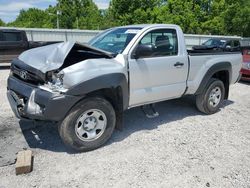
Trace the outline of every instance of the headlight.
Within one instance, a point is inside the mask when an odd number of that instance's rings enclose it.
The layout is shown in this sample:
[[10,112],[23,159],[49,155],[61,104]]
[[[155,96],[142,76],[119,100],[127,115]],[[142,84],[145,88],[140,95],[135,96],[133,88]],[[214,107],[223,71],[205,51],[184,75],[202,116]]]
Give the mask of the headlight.
[[55,81],[59,79],[59,80],[63,81],[64,73],[65,72],[61,71],[58,73],[52,73],[52,81],[54,81],[55,79]]
[[62,71],[58,72],[60,73],[55,73],[53,72],[51,76],[52,76],[51,78],[51,82],[48,82],[44,85],[39,87],[42,89],[47,90],[53,92],[65,92],[68,90],[63,87],[63,82],[64,72]]

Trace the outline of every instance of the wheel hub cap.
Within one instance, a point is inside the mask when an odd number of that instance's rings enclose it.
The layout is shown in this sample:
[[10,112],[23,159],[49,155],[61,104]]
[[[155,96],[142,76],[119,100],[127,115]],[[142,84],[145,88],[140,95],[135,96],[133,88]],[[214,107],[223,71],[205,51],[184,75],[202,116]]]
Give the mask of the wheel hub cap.
[[93,130],[96,126],[97,125],[97,121],[95,117],[89,117],[85,119],[84,122],[83,126],[84,130],[89,131]]
[[209,103],[212,107],[216,107],[220,102],[221,98],[221,89],[219,87],[215,87],[210,93],[209,98]]
[[78,138],[82,140],[83,141],[92,141],[98,139],[104,132],[106,128],[107,123],[107,119],[105,114],[101,110],[95,109],[91,109],[81,114],[78,118],[75,125],[75,132]]

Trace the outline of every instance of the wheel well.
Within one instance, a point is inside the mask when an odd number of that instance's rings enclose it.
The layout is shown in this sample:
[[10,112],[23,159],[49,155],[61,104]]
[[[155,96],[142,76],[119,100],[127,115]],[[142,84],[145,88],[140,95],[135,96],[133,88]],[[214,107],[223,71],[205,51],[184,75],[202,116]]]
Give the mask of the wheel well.
[[110,88],[101,89],[96,91],[90,92],[92,93],[87,94],[87,97],[102,97],[109,101],[113,107],[115,111],[116,115],[116,129],[121,130],[122,130],[123,120],[123,113],[124,109],[123,98],[123,92],[121,87],[119,86],[115,88],[114,87]]
[[102,89],[95,91],[92,92],[87,94],[87,97],[91,97],[96,96],[102,97],[109,101],[114,108],[116,112],[123,112],[123,101],[122,88],[119,86],[115,88],[108,88]]
[[220,80],[224,83],[225,91],[225,97],[223,98],[228,99],[229,91],[229,72],[226,70],[222,70],[224,71],[219,71],[214,74],[213,74],[212,78],[215,78]]

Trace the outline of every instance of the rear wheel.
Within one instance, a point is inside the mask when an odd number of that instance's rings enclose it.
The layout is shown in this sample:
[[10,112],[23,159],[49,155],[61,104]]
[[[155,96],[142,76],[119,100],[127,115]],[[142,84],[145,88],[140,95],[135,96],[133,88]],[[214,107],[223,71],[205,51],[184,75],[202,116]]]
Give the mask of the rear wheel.
[[213,78],[211,78],[208,83],[206,87],[202,93],[196,96],[196,105],[199,110],[200,111],[206,114],[212,114],[218,111],[222,102],[224,99],[225,94],[225,90],[224,83],[220,80]]
[[115,126],[116,119],[115,112],[111,104],[107,100],[97,97],[92,98],[88,98],[82,101],[73,108],[68,115],[64,120],[60,126],[59,124],[59,133],[64,143],[68,146],[78,151],[87,151],[95,149],[99,147],[105,143],[111,136]]

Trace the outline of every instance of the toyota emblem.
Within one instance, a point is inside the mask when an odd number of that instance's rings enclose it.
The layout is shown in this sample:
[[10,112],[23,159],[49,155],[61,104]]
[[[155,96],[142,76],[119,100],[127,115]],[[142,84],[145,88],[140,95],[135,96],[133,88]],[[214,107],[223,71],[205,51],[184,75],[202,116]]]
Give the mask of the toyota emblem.
[[26,80],[27,78],[27,71],[21,71],[19,74],[22,79]]

